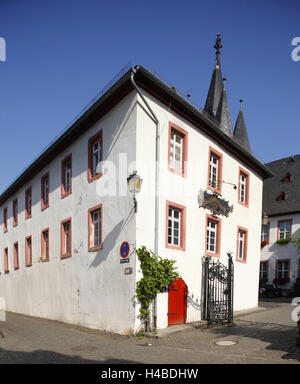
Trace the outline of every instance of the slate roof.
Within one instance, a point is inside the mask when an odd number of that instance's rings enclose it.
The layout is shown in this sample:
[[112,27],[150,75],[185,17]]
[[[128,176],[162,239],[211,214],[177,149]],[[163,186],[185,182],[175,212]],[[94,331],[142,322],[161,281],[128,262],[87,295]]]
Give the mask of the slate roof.
[[217,112],[217,119],[220,123],[219,128],[224,131],[224,132],[230,136],[234,135],[233,134],[232,129],[232,125],[229,108],[228,100],[226,91],[225,86],[225,80],[227,79],[223,79],[223,88],[222,93]]
[[222,94],[223,88],[221,69],[220,62],[220,54],[217,54],[216,57],[215,66],[213,72],[209,89],[204,109],[210,115],[214,117],[215,118],[217,118],[217,112]]
[[[250,152],[251,152],[251,148],[250,145],[247,131],[244,117],[241,105],[240,106],[240,110],[237,119],[233,135],[234,135],[234,137],[244,148]],[[240,102],[242,103],[242,99]]]
[[[274,176],[269,178],[264,181],[263,194],[263,213],[267,213],[268,216],[272,216],[288,214],[298,212],[300,212],[300,154],[298,155],[292,156],[265,164],[271,172],[273,172]],[[281,192],[285,192],[285,200],[280,201],[279,196]],[[288,173],[292,176],[290,181],[284,181],[285,177]]]

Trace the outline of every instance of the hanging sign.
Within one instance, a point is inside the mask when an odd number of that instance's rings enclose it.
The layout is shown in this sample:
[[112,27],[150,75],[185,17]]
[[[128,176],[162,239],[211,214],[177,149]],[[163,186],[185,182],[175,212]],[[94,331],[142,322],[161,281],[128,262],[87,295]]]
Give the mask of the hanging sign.
[[208,191],[200,190],[198,197],[198,199],[199,207],[203,207],[211,211],[213,214],[218,215],[223,215],[227,217],[229,216],[229,215],[233,210],[233,205],[229,207],[229,202],[223,199],[221,199],[217,193],[212,193],[211,195]]
[[126,258],[128,255],[130,250],[130,246],[129,246],[128,242],[124,241],[121,245],[120,250],[120,254],[122,258]]

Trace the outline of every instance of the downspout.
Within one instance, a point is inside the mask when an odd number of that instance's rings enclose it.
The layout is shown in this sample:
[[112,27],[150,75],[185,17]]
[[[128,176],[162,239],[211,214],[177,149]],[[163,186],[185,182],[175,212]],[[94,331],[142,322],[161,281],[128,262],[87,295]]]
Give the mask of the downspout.
[[[160,151],[160,125],[159,121],[157,117],[149,105],[145,98],[136,84],[134,80],[134,75],[137,71],[137,67],[133,67],[131,73],[131,83],[146,106],[152,117],[152,118],[156,125],[156,152],[155,177],[155,228],[154,251],[155,255],[158,255],[158,238],[159,230],[158,232],[159,224],[159,173]],[[154,320],[154,328],[156,331],[157,325],[157,301],[155,296],[154,303],[154,312],[153,316]]]

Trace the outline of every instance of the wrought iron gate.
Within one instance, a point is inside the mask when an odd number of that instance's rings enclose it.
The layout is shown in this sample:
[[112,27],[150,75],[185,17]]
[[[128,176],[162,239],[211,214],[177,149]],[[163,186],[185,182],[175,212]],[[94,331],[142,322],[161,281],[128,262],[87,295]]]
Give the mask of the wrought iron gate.
[[203,260],[202,277],[203,287],[202,291],[203,297],[202,296],[203,310],[202,309],[203,316],[203,320],[207,320],[208,325],[216,323],[220,324],[233,322],[233,285],[234,267],[231,254],[228,252],[228,265],[227,267],[218,261],[214,261],[211,257],[204,256]]

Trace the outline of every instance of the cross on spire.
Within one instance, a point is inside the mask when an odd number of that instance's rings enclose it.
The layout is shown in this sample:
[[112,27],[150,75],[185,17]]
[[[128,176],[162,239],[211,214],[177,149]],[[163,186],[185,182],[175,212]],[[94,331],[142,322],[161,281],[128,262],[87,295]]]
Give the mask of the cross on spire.
[[220,54],[220,49],[223,47],[221,41],[221,37],[220,33],[217,33],[216,43],[215,43],[214,47],[216,50],[216,54]]

